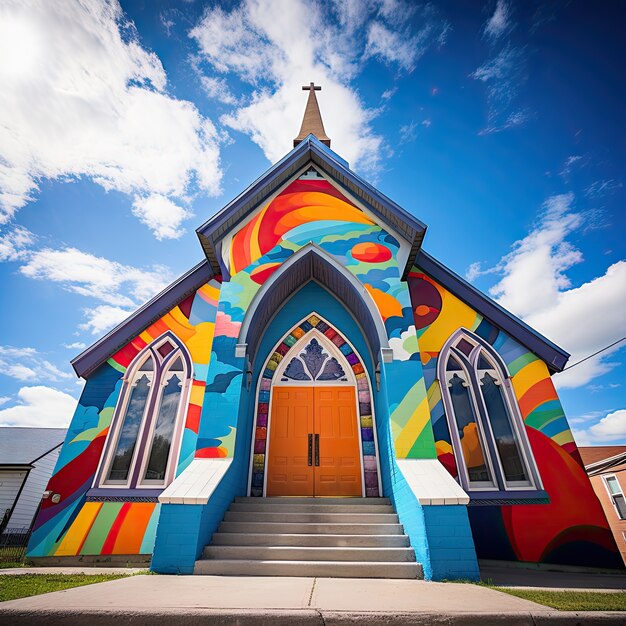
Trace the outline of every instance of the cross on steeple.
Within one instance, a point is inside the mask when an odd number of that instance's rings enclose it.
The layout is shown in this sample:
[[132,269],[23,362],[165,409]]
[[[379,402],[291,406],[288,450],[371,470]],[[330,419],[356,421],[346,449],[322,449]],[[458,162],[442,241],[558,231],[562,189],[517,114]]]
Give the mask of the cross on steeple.
[[319,108],[315,92],[321,90],[321,86],[317,86],[312,82],[307,86],[303,86],[301,90],[309,91],[309,94],[302,123],[299,134],[294,140],[294,147],[306,138],[307,135],[312,134],[321,142],[330,147],[331,140],[326,135]]

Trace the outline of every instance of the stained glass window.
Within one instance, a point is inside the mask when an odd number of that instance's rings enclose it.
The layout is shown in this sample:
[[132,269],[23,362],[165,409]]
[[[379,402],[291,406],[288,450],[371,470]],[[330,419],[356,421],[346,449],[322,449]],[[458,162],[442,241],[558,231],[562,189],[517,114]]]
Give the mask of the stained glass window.
[[109,473],[108,481],[123,482],[127,481],[132,460],[150,389],[151,377],[148,373],[153,374],[154,364],[152,356],[140,367],[141,376],[136,380],[131,389],[130,396],[119,435]]
[[528,479],[521,456],[518,444],[510,419],[500,387],[496,383],[496,379],[488,372],[481,378],[481,389],[503,469],[505,477],[508,482],[527,481]]
[[281,382],[296,381],[347,381],[346,372],[336,358],[331,356],[329,352],[321,345],[317,338],[313,337],[306,345],[303,350],[299,355],[291,359],[284,370],[281,377]]
[[483,447],[468,384],[458,373],[454,373],[448,384],[459,438],[470,482],[492,482],[489,470],[486,463]]
[[[181,414],[182,395],[187,374],[181,347],[175,345],[173,341],[166,340],[144,348],[151,355],[143,359],[135,370],[129,370],[129,377],[125,388],[120,397],[121,407],[110,430],[111,437],[117,437],[108,467],[104,473],[104,484],[124,484],[131,488],[136,487],[138,482],[163,485],[173,477],[173,471],[168,468],[176,432],[177,420]],[[139,445],[139,436],[143,443]]]
[[149,459],[144,476],[144,480],[152,480],[163,481],[167,467],[182,390],[183,378],[182,374],[183,370],[182,360],[179,356],[165,376],[167,383],[163,388],[159,410],[154,429]]
[[505,365],[497,365],[497,359],[472,335],[472,341],[461,337],[442,356],[445,369],[441,376],[445,375],[447,392],[443,394],[452,436],[457,456],[461,455],[463,464],[459,466],[461,483],[466,489],[491,487],[501,490],[532,487],[539,483],[537,471],[532,469],[532,454],[525,436],[523,423],[517,424],[514,420],[521,420],[514,411],[515,398],[502,381],[507,382]]

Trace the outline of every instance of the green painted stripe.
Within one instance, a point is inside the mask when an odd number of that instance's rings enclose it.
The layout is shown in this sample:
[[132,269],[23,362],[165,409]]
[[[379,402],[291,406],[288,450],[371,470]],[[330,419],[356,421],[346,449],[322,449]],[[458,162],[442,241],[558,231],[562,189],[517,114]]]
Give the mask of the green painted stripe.
[[540,411],[534,411],[528,416],[524,422],[527,425],[537,429],[542,429],[550,422],[561,417],[564,417],[564,412],[560,409],[552,409],[554,410]]
[[515,376],[522,369],[527,365],[532,362],[538,360],[536,356],[532,353],[528,352],[519,357],[511,362],[508,366],[509,371],[511,376]]
[[124,503],[104,503],[94,522],[87,538],[80,553],[82,555],[96,555],[100,554],[104,543],[109,532],[117,516]]
[[407,458],[416,459],[436,459],[437,457],[433,432],[430,420],[425,426],[409,451]]
[[126,373],[126,368],[116,362],[115,362],[113,358],[109,358],[107,361],[107,365],[108,364],[113,368],[118,371],[122,373]]

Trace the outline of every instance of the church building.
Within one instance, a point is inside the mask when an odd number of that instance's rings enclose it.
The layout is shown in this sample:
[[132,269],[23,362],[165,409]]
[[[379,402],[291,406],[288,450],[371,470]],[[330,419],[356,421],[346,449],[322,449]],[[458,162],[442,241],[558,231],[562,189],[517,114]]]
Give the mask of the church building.
[[452,272],[424,249],[426,225],[354,173],[344,159],[330,148],[312,82],[301,129],[290,152],[196,231],[205,259],[72,361],[75,370],[86,382],[34,525],[27,556],[38,563],[147,563],[157,573],[478,579],[479,559],[620,568],[621,560],[607,520],[587,476],[550,376],[564,369],[569,355]]

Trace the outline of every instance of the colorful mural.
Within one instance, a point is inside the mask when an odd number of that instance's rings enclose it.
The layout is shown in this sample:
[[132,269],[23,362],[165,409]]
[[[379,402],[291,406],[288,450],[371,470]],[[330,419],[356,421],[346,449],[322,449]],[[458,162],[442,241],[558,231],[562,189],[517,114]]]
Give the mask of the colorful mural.
[[537,466],[550,500],[549,504],[518,504],[506,506],[470,506],[469,511],[475,543],[479,558],[509,559],[536,562],[569,563],[594,563],[598,565],[617,566],[615,550],[606,519],[584,471],[577,448],[545,363],[415,266],[410,273],[408,280],[426,384],[437,457],[453,476],[457,477],[457,468],[437,376],[437,358],[447,339],[460,327],[470,330],[490,344],[506,363]]
[[28,556],[51,556],[87,554],[117,554],[122,547],[151,551],[158,510],[156,503],[132,502],[90,502],[88,497],[100,459],[122,385],[122,378],[132,360],[147,345],[167,331],[171,331],[186,345],[193,362],[193,379],[177,470],[177,476],[190,463],[194,456],[215,324],[220,287],[220,281],[211,280],[154,323],[112,356],[89,377],[71,423],[56,467],[47,489],[62,496],[57,505],[50,499],[43,500],[28,548]]
[[285,188],[269,202],[258,210],[249,221],[222,241],[222,261],[232,276],[222,287],[208,384],[213,386],[211,401],[204,404],[211,407],[211,420],[202,420],[200,456],[232,456],[238,409],[238,390],[244,365],[234,358],[234,347],[248,307],[260,287],[293,253],[309,243],[314,243],[333,257],[363,283],[381,315],[394,353],[394,362],[386,365],[386,381],[396,453],[400,458],[435,458],[434,440],[429,423],[428,405],[408,289],[401,276],[398,260],[401,244],[394,235],[383,228],[317,172],[311,170]]
[[286,335],[270,357],[264,370],[259,385],[253,454],[253,464],[250,496],[262,496],[266,463],[266,449],[270,394],[274,374],[282,359],[297,342],[313,328],[327,336],[337,346],[351,366],[357,380],[358,398],[358,409],[362,450],[362,460],[364,473],[365,495],[369,497],[376,497],[380,496],[375,445],[371,393],[364,365],[350,345],[335,328],[314,314]]

